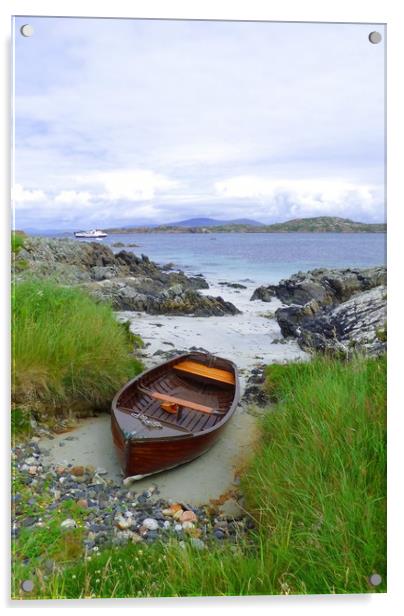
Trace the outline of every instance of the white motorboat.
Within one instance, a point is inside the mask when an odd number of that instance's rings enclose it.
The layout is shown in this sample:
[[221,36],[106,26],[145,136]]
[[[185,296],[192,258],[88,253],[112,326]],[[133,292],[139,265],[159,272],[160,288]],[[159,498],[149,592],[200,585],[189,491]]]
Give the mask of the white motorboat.
[[93,230],[75,232],[74,234],[76,238],[101,239],[99,238],[102,238],[107,237],[107,233],[104,232],[100,230],[95,229],[91,229]]

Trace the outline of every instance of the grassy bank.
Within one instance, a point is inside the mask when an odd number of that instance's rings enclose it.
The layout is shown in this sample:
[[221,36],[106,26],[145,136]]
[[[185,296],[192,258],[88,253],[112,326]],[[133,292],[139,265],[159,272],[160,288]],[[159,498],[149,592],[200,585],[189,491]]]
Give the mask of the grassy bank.
[[[26,530],[16,542],[16,578],[15,596],[21,596],[18,580],[33,579],[36,583],[32,596],[53,598],[220,595],[378,592],[386,590],[386,522],[385,515],[386,435],[385,431],[386,361],[357,359],[348,364],[320,357],[310,363],[273,366],[268,369],[267,386],[276,403],[263,417],[261,442],[244,477],[242,486],[251,515],[258,521],[257,529],[234,544],[216,542],[204,550],[197,550],[186,542],[182,547],[174,538],[172,544],[133,545],[105,550],[79,559],[67,558],[62,548],[52,571],[45,571],[43,564],[48,554],[30,557],[27,546],[35,544],[34,537],[41,529]],[[374,589],[367,580],[374,572],[382,575],[382,584]],[[21,564],[24,557],[30,558],[29,564]]]
[[107,405],[116,391],[127,379],[140,371],[142,365],[133,355],[133,342],[124,327],[117,322],[110,307],[104,304],[98,304],[79,289],[61,287],[50,281],[28,281],[13,284],[12,300],[13,304],[13,422],[17,427],[22,423],[24,414],[34,413],[43,415],[81,413]]
[[11,247],[12,253],[16,254],[23,248],[24,244],[24,239],[26,236],[25,232],[19,231],[12,231],[11,236]]

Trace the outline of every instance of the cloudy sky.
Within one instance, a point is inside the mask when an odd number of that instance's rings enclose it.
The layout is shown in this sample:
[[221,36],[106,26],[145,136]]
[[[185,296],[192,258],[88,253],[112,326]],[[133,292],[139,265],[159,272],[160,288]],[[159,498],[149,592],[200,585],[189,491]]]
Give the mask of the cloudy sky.
[[[15,153],[13,197],[17,228],[65,229],[165,222],[198,216],[209,216],[224,220],[245,217],[267,222],[319,215],[343,216],[363,221],[384,220],[384,42],[374,46],[367,41],[371,26],[353,25],[117,20],[31,17],[15,19]],[[29,39],[20,35],[19,28],[25,23],[33,24],[34,34]]]

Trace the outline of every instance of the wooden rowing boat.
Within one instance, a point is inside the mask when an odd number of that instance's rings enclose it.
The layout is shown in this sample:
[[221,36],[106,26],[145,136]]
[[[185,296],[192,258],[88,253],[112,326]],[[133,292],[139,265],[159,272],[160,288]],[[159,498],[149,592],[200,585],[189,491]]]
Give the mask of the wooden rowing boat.
[[116,395],[112,403],[111,424],[113,440],[125,477],[130,476],[139,479],[147,475],[169,469],[190,461],[206,452],[217,440],[236,409],[239,399],[239,385],[236,365],[228,360],[198,352],[178,356],[152,369],[146,371],[125,385]]

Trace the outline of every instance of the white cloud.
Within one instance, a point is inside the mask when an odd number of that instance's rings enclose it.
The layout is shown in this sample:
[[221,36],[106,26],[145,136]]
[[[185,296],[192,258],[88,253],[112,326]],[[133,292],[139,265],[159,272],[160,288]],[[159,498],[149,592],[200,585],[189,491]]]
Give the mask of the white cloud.
[[214,186],[218,196],[227,199],[239,199],[257,201],[264,207],[267,215],[278,216],[345,215],[351,215],[354,209],[359,214],[378,215],[383,198],[382,187],[373,185],[358,184],[342,179],[334,179],[276,180],[253,176],[238,176],[216,182]]
[[17,183],[14,186],[12,190],[12,198],[14,202],[18,204],[31,203],[36,203],[44,201],[46,197],[45,193],[41,190],[35,189],[31,190],[29,189],[25,189],[22,185]]
[[76,179],[86,183],[102,186],[104,191],[98,194],[98,198],[111,201],[120,200],[142,201],[153,199],[159,193],[169,191],[177,187],[179,182],[170,179],[160,174],[150,170],[131,169],[133,170],[117,170],[106,172],[95,173],[85,176],[81,176]]
[[56,195],[54,202],[62,204],[72,204],[87,205],[91,201],[92,197],[91,193],[84,191],[65,190]]

